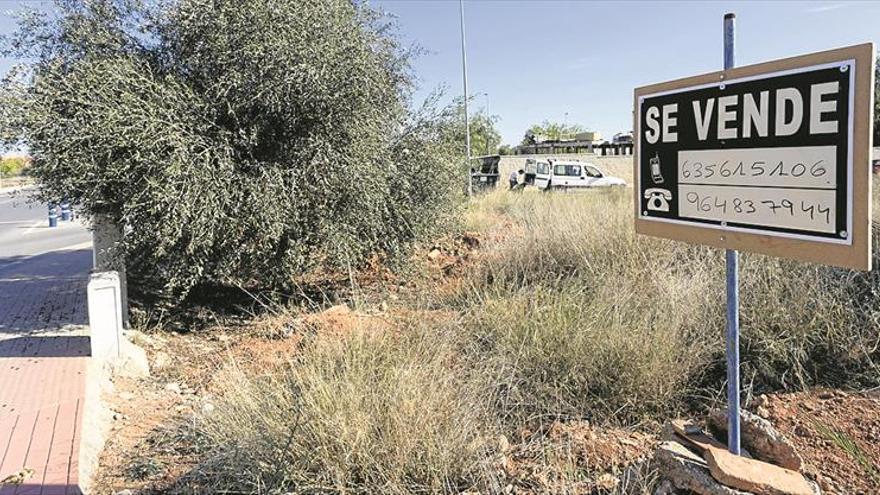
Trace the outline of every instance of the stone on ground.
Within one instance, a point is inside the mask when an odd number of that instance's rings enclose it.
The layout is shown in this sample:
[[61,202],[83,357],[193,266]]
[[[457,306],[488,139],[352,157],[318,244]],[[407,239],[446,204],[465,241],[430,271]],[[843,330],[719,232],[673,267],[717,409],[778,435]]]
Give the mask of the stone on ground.
[[704,453],[711,475],[726,486],[732,487],[759,495],[814,495],[814,487],[798,472],[767,463],[738,456],[721,449],[711,447]]
[[667,480],[678,490],[688,490],[699,495],[750,495],[749,493],[724,486],[712,477],[707,464],[705,460],[676,441],[664,441],[658,448],[654,457],[654,462],[662,476]]
[[[796,451],[792,443],[781,433],[773,427],[769,421],[745,410],[741,410],[741,424],[740,428],[742,445],[749,451],[754,458],[795,471],[800,471],[803,464],[802,458]],[[707,416],[707,424],[710,430],[720,436],[726,436],[727,428],[727,410],[714,410]]]

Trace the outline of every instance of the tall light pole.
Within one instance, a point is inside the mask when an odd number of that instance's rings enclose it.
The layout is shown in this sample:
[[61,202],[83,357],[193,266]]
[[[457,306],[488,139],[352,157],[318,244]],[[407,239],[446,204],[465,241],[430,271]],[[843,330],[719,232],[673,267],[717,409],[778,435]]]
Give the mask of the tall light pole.
[[472,179],[470,162],[471,154],[470,133],[468,107],[468,94],[467,71],[466,46],[464,11],[464,7],[463,0],[460,0],[460,23],[461,37],[462,59],[463,84],[464,96],[465,139],[467,163],[467,190],[470,197],[473,193]]
[[[489,109],[489,97],[488,92],[483,92],[481,93],[485,98],[485,115],[488,122],[491,123],[492,119]],[[485,147],[483,155],[489,155],[491,152],[489,148],[489,143],[488,139],[484,139],[484,143]]]

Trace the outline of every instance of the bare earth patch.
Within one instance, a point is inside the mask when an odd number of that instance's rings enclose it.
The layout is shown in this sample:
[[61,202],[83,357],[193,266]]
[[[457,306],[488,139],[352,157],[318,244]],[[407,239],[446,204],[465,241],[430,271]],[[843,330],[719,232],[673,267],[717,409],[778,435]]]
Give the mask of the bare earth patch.
[[805,461],[804,471],[818,482],[824,493],[833,494],[880,493],[880,394],[853,394],[832,390],[819,390],[809,392],[767,396],[764,400],[759,399],[758,413],[771,421],[775,427],[788,436]]

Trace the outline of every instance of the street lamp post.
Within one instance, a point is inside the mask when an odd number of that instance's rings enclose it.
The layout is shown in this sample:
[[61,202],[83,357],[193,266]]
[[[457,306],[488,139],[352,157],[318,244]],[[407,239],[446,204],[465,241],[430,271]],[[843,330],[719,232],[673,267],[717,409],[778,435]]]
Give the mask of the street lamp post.
[[467,187],[468,195],[472,197],[473,191],[472,178],[470,161],[471,155],[470,132],[469,124],[468,103],[467,63],[466,56],[466,43],[463,0],[460,0],[460,23],[461,37],[462,59],[463,84],[464,96],[465,139],[467,163],[466,162],[467,174]]

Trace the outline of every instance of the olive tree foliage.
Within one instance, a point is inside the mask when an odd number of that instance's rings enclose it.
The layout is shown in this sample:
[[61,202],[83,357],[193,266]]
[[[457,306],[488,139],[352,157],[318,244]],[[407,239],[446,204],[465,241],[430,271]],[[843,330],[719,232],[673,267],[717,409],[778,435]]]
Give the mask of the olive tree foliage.
[[366,5],[346,0],[251,0],[244,9],[238,0],[171,0],[155,4],[134,0],[57,0],[57,14],[25,13],[16,33],[4,40],[4,54],[34,60],[10,74],[0,89],[0,129],[4,145],[27,145],[33,157],[32,174],[40,180],[42,200],[70,199],[87,215],[106,215],[125,226],[124,250],[130,269],[144,291],[167,304],[178,300],[198,283],[222,281],[285,288],[300,274],[315,268],[354,268],[376,253],[396,255],[448,225],[458,208],[464,163],[460,137],[448,131],[457,124],[454,109],[439,109],[434,97],[417,110],[411,110],[412,76],[409,61],[414,52],[399,45],[393,26]]

